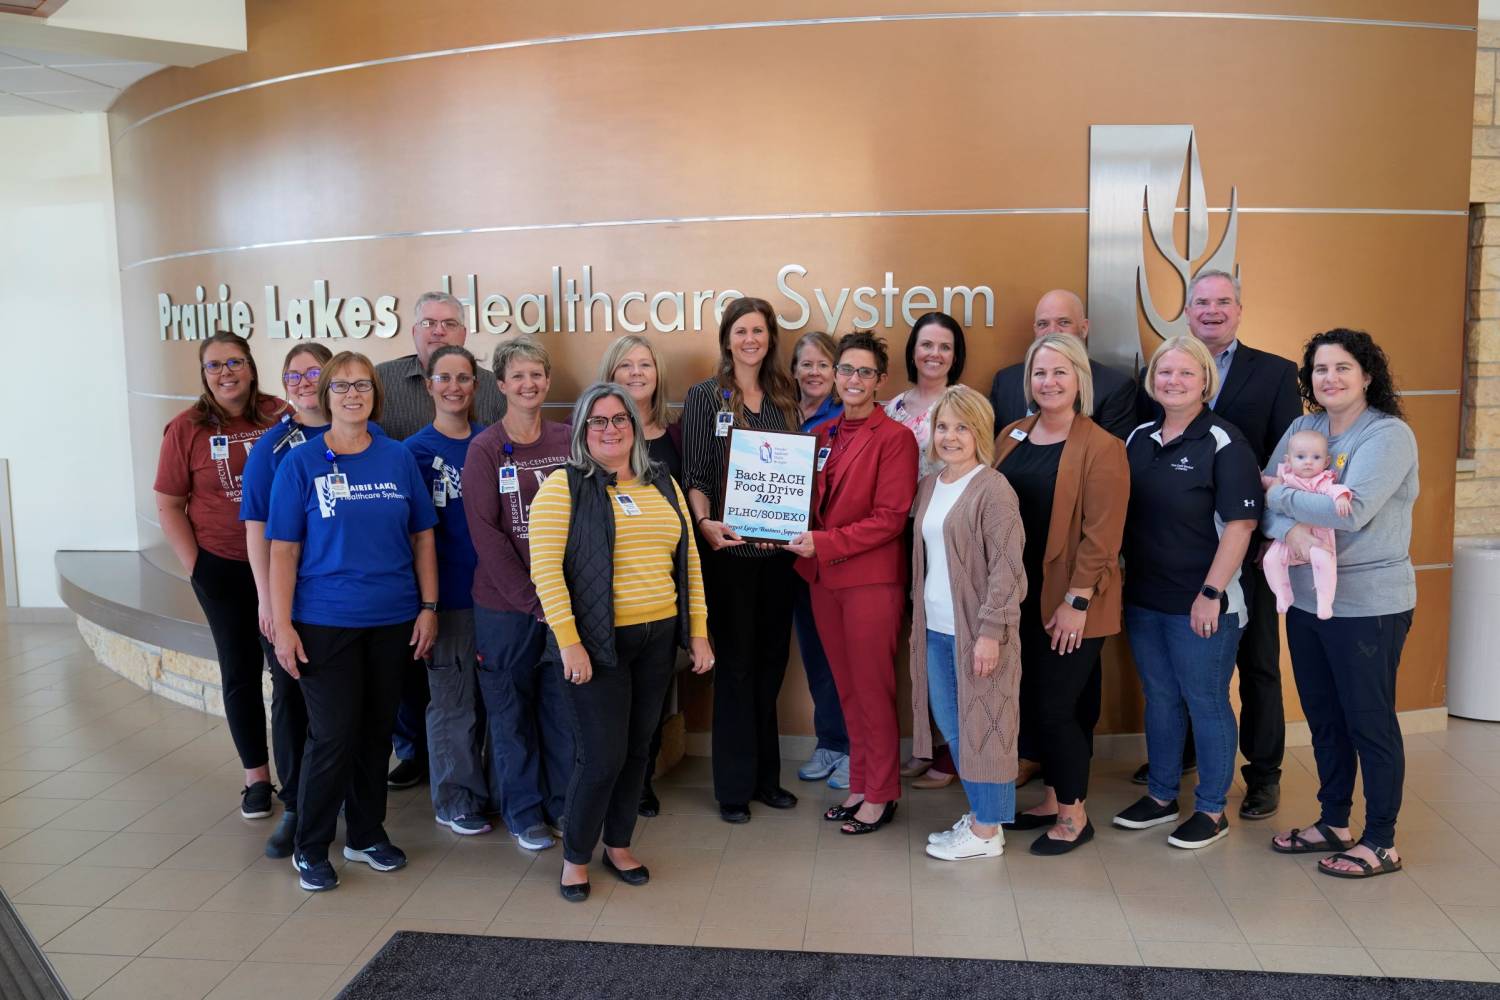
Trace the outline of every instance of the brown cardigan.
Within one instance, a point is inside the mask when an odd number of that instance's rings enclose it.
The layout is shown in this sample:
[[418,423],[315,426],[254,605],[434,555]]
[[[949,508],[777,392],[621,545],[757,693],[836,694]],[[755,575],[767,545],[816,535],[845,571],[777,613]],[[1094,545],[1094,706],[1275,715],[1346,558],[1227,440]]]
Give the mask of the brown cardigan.
[[[1121,631],[1121,577],[1119,560],[1130,489],[1130,471],[1123,442],[1081,413],[1074,418],[1060,457],[1045,551],[1040,592],[1040,613],[1045,624],[1070,588],[1094,588],[1084,627],[1084,638],[1106,637]],[[1020,443],[1011,434],[1015,429],[1029,434],[1039,417],[1034,414],[1007,425],[996,438],[996,466]]]
[[[954,608],[957,699],[959,719],[959,752],[954,755],[961,776],[968,781],[1014,782],[1017,771],[1018,697],[1021,669],[1018,627],[1020,605],[1027,587],[1022,559],[1024,536],[1016,495],[1002,474],[984,467],[969,482],[943,522],[943,535]],[[925,562],[922,525],[938,473],[931,474],[919,483],[914,513],[915,541],[912,548],[913,614],[910,665],[912,685],[914,753],[920,757],[932,757],[926,664]],[[987,679],[975,677],[972,664],[974,641],[980,636],[997,639],[1001,647],[998,667]]]

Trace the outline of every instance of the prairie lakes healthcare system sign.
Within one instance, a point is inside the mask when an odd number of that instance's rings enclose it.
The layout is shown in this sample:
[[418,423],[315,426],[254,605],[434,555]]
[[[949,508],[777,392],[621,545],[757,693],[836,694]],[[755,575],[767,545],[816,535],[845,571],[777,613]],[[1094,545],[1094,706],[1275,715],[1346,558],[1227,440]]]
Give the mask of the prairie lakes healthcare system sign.
[[786,543],[809,528],[817,437],[811,434],[759,431],[735,427],[731,431],[724,497],[724,522],[746,541]]

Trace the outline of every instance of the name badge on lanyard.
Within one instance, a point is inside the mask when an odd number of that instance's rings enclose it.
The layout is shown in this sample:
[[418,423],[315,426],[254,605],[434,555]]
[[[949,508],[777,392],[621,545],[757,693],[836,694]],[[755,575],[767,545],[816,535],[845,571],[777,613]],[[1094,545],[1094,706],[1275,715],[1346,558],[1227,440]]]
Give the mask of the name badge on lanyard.
[[629,495],[620,493],[615,496],[617,502],[627,516],[641,516],[641,510]]
[[351,496],[346,474],[338,472],[332,472],[327,476],[326,480],[331,496],[336,499],[347,499]]
[[223,461],[229,459],[229,439],[227,435],[212,435],[209,439],[211,456],[211,460],[216,461]]
[[821,472],[823,471],[831,453],[831,448],[826,446],[818,449],[816,457],[816,471]]
[[717,413],[716,420],[715,433],[716,437],[727,437],[734,424],[734,414],[726,410],[722,410]]
[[288,446],[294,448],[305,443],[306,439],[303,431],[299,428],[290,433],[285,440]]
[[500,467],[498,471],[498,485],[499,493],[503,495],[510,494],[519,494],[518,469],[512,464],[507,464]]

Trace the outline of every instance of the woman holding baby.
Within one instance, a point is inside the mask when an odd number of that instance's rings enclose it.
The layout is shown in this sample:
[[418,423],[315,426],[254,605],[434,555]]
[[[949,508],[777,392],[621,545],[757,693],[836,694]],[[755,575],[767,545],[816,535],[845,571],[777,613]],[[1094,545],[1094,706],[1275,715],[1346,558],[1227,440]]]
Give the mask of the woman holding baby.
[[[1366,332],[1336,329],[1315,335],[1306,346],[1299,374],[1300,389],[1312,412],[1291,422],[1264,473],[1272,479],[1266,500],[1263,532],[1280,543],[1288,569],[1292,602],[1286,612],[1286,630],[1298,692],[1310,727],[1320,782],[1321,816],[1315,825],[1273,838],[1272,848],[1281,853],[1331,853],[1318,866],[1320,873],[1341,878],[1366,878],[1399,870],[1403,863],[1393,844],[1404,779],[1404,750],[1395,710],[1397,668],[1416,602],[1415,576],[1409,554],[1412,508],[1418,493],[1417,444],[1403,414],[1385,354]],[[1349,825],[1356,765],[1363,776],[1366,816],[1361,838],[1354,840]],[[1315,454],[1324,442],[1333,489],[1306,488],[1294,479],[1323,479]],[[1318,565],[1336,568],[1336,594],[1332,574]]]

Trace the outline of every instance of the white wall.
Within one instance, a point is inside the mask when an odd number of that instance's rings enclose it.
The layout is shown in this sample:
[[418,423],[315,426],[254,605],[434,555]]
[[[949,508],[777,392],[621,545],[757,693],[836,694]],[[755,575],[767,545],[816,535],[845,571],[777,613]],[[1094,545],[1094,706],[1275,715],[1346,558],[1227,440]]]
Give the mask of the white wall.
[[6,375],[0,397],[0,456],[9,460],[20,605],[59,607],[52,556],[57,549],[137,549],[138,541],[134,513],[124,361],[122,316],[110,155],[104,114],[0,118],[0,246],[0,370]]

